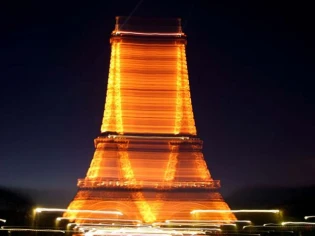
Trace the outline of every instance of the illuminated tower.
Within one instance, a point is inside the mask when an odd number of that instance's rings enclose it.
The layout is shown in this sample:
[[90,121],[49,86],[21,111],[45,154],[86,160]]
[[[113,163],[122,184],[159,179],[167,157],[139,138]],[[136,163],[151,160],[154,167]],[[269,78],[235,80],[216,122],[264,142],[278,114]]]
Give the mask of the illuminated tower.
[[[230,210],[218,191],[221,183],[217,180],[213,180],[205,162],[202,152],[202,142],[197,136],[193,114],[190,93],[185,49],[186,43],[186,35],[181,31],[180,19],[145,19],[131,18],[127,20],[122,17],[117,17],[115,29],[112,33],[110,41],[111,45],[111,56],[105,107],[100,136],[95,139],[95,152],[92,161],[85,178],[78,180],[78,193],[67,209],[83,210],[115,210],[124,213],[120,218],[140,220],[144,222],[150,222],[177,219],[185,220],[198,219],[235,220],[235,216],[231,213],[216,213],[204,215],[191,214],[192,210],[201,209]],[[65,216],[77,218],[106,217],[97,213],[65,212]]]

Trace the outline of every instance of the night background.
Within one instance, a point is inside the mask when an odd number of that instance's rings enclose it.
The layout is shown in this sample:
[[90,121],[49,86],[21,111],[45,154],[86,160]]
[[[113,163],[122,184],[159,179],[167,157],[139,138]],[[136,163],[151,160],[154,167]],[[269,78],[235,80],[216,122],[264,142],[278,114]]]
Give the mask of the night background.
[[188,35],[187,56],[192,100],[198,135],[204,142],[204,155],[213,178],[222,180],[222,194],[228,198],[241,189],[248,189],[254,186],[264,188],[302,188],[315,185],[315,101],[314,88],[315,42],[314,27],[315,17],[311,4],[282,1],[177,1],[173,0],[107,1],[11,1],[1,6],[0,73],[1,82],[0,151],[0,187],[21,189],[34,197],[37,203],[46,206],[66,206],[75,194],[77,179],[85,177],[94,152],[93,140],[99,135],[105,100],[110,53],[109,39],[115,23],[115,16],[122,15],[169,17],[181,17],[184,31]]

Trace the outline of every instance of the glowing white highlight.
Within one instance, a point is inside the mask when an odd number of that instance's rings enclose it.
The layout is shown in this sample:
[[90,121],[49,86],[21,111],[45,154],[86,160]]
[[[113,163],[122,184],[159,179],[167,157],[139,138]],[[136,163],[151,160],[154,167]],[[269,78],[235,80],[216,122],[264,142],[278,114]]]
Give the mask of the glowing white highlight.
[[153,33],[141,32],[125,31],[114,31],[113,34],[118,35],[122,34],[127,35],[134,35],[151,36],[178,36],[178,37],[186,35],[183,33],[167,33],[151,32]]
[[281,224],[282,226],[291,225],[315,225],[315,222],[282,222]]
[[118,223],[122,222],[135,223],[141,224],[143,222],[139,220],[117,219],[105,218],[88,218],[72,217],[57,217],[56,219],[57,221],[68,220],[79,220],[96,221],[106,221]]
[[227,223],[225,224],[220,225],[223,226],[231,226],[236,227],[236,224],[231,223]]
[[190,223],[178,222],[174,222],[172,223],[153,223],[152,226],[168,226],[169,229],[169,226],[180,226],[185,225],[182,227],[187,226],[204,226],[215,227],[219,227],[223,224],[225,224],[221,222],[203,223]]
[[305,216],[304,218],[305,220],[313,218],[315,218],[315,216]]
[[279,226],[279,224],[273,223],[267,223],[263,224],[263,226]]
[[0,219],[0,222],[6,223],[6,220],[4,219]]
[[[104,235],[105,235],[110,232],[110,235],[129,235],[129,236],[142,234],[149,235],[169,236],[172,235],[181,235],[185,234],[186,235],[205,234],[206,233],[200,230],[193,230],[189,229],[185,230],[176,228],[176,231],[170,228],[165,229],[159,228],[160,229],[146,227],[144,228],[133,228],[135,229],[129,228],[123,228],[115,230],[108,228],[97,230],[92,230],[86,233],[85,232],[85,236]],[[221,231],[221,229],[213,228],[212,229],[208,229],[206,230],[217,231]]]
[[[174,222],[177,223],[208,223],[247,223],[251,224],[252,222],[249,220],[164,220],[166,221],[164,222],[169,224]],[[157,223],[153,223],[155,224],[159,224],[158,221]]]
[[80,212],[100,214],[109,214],[118,215],[122,215],[124,214],[118,211],[108,211],[90,210],[80,210],[70,209],[52,208],[36,208],[35,211],[36,213],[47,212],[67,212],[80,213]]
[[252,210],[242,209],[240,210],[194,210],[190,212],[190,214],[203,213],[278,213],[281,211],[279,210]]
[[24,231],[39,232],[45,232],[60,233],[65,233],[65,231],[61,230],[45,229],[39,229],[23,228],[7,228],[3,229],[0,229],[0,230],[5,231]]
[[111,229],[114,227],[120,227],[118,228],[125,227],[136,227],[141,225],[124,224],[114,223],[94,223],[90,222],[92,223],[70,223],[66,226],[70,226],[75,225],[76,227],[87,228],[93,227],[94,228],[102,228],[102,229],[106,228],[106,226]]

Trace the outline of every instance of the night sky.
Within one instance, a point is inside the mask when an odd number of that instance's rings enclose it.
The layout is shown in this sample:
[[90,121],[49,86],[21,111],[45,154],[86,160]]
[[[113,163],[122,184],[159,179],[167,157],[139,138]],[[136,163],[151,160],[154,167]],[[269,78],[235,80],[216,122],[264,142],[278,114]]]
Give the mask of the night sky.
[[311,5],[285,1],[208,1],[204,0],[180,1],[173,0],[107,1],[10,1],[9,5],[1,5],[0,74],[1,82],[0,151],[0,186],[42,190],[53,189],[65,192],[65,206],[75,193],[77,178],[84,178],[94,152],[93,139],[99,135],[105,99],[110,52],[109,38],[117,15],[125,15],[165,17],[182,17],[184,31],[188,37],[187,54],[192,100],[198,135],[204,142],[204,155],[213,178],[221,180],[223,194],[229,194],[237,188],[251,186],[284,186],[297,187],[315,184],[315,95],[314,90],[315,66],[315,16]]

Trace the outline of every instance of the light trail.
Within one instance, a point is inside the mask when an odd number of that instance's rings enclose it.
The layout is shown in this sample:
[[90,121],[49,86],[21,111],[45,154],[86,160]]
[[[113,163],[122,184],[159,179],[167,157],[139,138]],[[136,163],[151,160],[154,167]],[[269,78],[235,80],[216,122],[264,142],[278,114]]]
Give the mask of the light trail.
[[[286,229],[285,226],[290,226],[290,228],[300,228],[302,226],[306,226],[315,225],[315,223],[309,224],[307,224],[311,222],[282,222],[286,224],[284,224],[272,225],[255,225],[243,226],[243,230],[247,228],[257,228],[263,230],[264,228],[269,229]],[[290,224],[291,223],[293,224]]]
[[[165,223],[173,223],[171,222],[180,223],[182,222],[183,223],[248,223],[250,224],[253,223],[249,220],[165,220]],[[159,222],[155,223],[153,224],[158,224]]]
[[86,213],[106,214],[121,215],[123,215],[124,214],[118,211],[109,211],[91,210],[82,210],[70,209],[52,208],[36,208],[35,211],[36,213],[47,212],[65,212]]
[[280,224],[272,223],[267,223],[263,224],[263,226],[280,226]]
[[[120,28],[124,28],[123,27],[128,21],[139,7],[143,1],[144,0],[140,0],[136,5],[135,7],[128,16],[123,23],[124,24],[121,24]],[[119,22],[118,24],[119,20],[118,22],[119,17],[116,17],[116,26],[118,30],[119,26]]]
[[131,225],[124,224],[108,223],[69,223],[68,226],[72,226],[75,225],[79,227],[85,226],[92,227],[102,227],[106,226],[108,228],[115,228],[120,227],[118,228],[125,227],[139,227],[139,225],[135,225],[129,224]]
[[267,228],[272,228],[270,229],[277,228],[283,228],[283,226],[281,225],[273,226],[269,226],[255,225],[250,225],[246,226],[243,226],[242,229],[251,228],[262,228],[260,229]]
[[30,228],[30,229],[33,227],[29,226],[30,227],[26,226],[1,226],[1,229],[14,228]]
[[95,221],[101,221],[118,222],[126,222],[131,223],[133,222],[138,224],[142,224],[142,221],[138,220],[119,219],[102,218],[88,218],[72,217],[57,217],[56,219],[57,221],[68,220],[78,220]]
[[4,229],[0,229],[2,231],[24,231],[39,232],[45,232],[60,233],[64,233],[66,232],[62,230],[46,229],[39,229],[23,228],[6,228]]
[[191,214],[202,213],[275,213],[275,214],[280,212],[280,210],[258,210],[260,209],[254,210],[243,209],[239,210],[193,210],[189,213]]
[[6,220],[4,219],[0,219],[0,222],[6,223]]
[[293,225],[315,225],[315,222],[282,222],[281,224],[282,226]]
[[230,223],[228,224],[223,224],[220,226],[231,226],[236,227],[238,225]]
[[315,218],[315,216],[305,216],[304,218],[305,220],[313,218]]
[[[129,233],[115,232],[99,232],[99,230],[92,232],[87,232],[83,235],[88,236],[102,236],[100,235],[106,236],[110,235],[111,236],[141,236],[143,235],[138,233],[140,232],[131,233],[127,232]],[[168,234],[162,233],[158,234],[154,233],[149,233],[151,234],[147,234],[150,235],[167,236],[171,236]],[[143,236],[145,236],[144,234]]]
[[[160,229],[150,228],[135,228],[137,229],[129,228],[120,228],[122,229],[115,230],[109,229],[93,230],[85,234],[86,236],[99,235],[109,233],[112,235],[120,234],[127,235],[131,235],[135,234],[137,235],[141,234],[156,235],[161,235],[188,234],[192,235],[197,234],[207,234],[201,230],[197,230],[189,228],[185,229],[171,228],[164,229],[158,228]],[[215,228],[208,228],[204,230],[213,231],[217,231],[217,232],[221,231],[221,229]]]
[[179,226],[183,225],[188,226],[202,226],[221,227],[219,226],[225,223],[223,223],[221,224],[213,222],[214,223],[186,223],[178,222],[176,223],[153,223],[152,226]]

